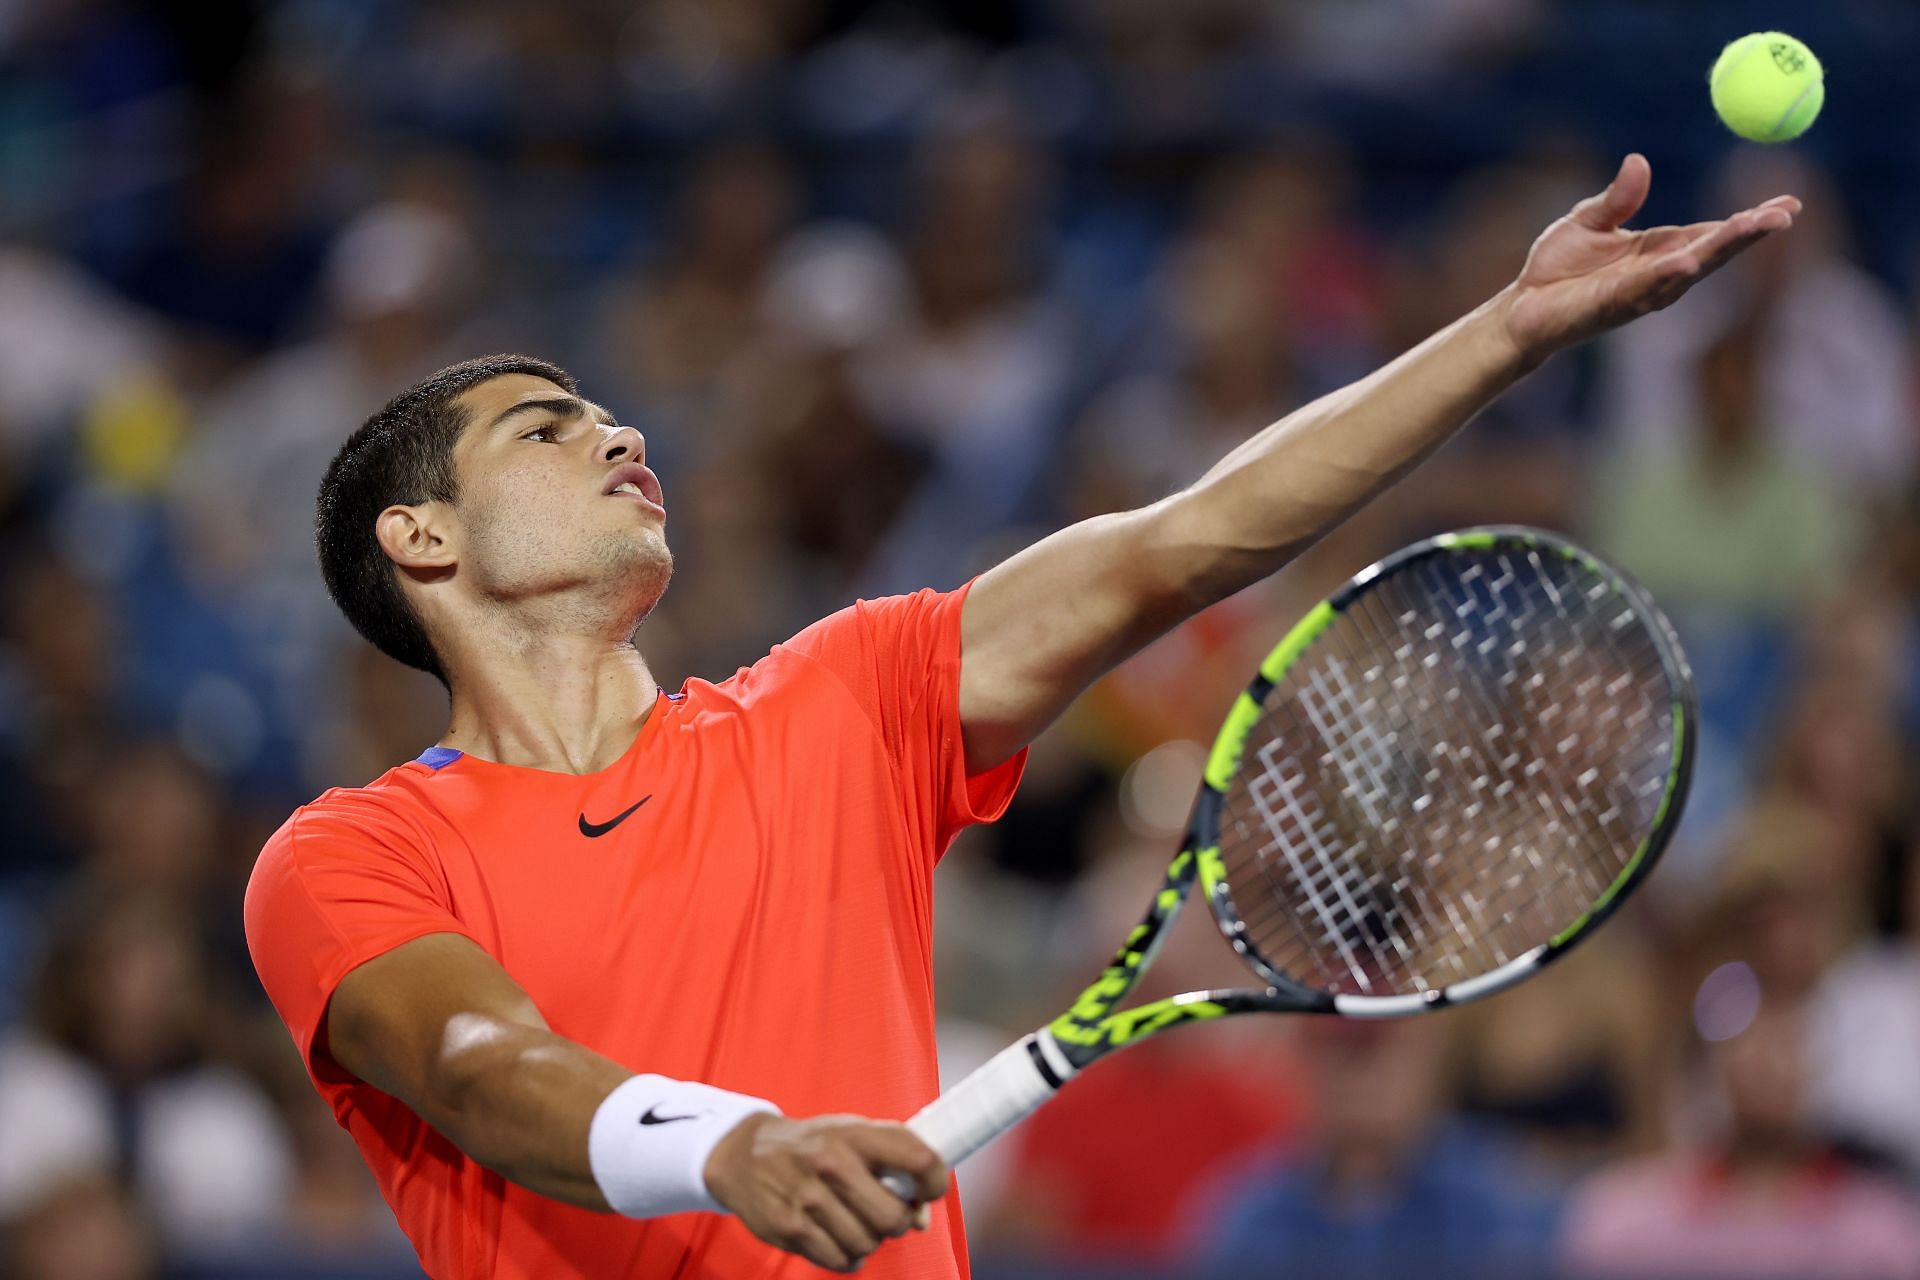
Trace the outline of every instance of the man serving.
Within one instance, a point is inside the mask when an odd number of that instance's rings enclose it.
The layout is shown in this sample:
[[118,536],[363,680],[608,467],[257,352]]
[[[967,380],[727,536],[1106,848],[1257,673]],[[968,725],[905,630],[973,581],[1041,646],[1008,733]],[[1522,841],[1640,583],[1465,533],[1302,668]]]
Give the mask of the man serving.
[[[435,1280],[487,1277],[793,1277],[819,1266],[886,1277],[964,1277],[962,1220],[938,1158],[898,1122],[937,1095],[930,929],[933,867],[961,827],[997,817],[1014,792],[1026,745],[1096,678],[1186,618],[1270,574],[1432,451],[1502,390],[1557,350],[1665,306],[1759,238],[1790,227],[1800,202],[1786,195],[1712,223],[1628,232],[1651,178],[1635,154],[1607,187],[1545,230],[1510,287],[1387,366],[1262,430],[1186,490],[1143,509],[1093,518],[1043,540],[957,590],[861,602],[812,626],[729,680],[661,690],[634,642],[671,576],[663,497],[640,435],[585,398],[564,371],[526,356],[485,358],[445,369],[399,396],[346,440],[322,484],[317,522],[320,565],[333,598],[367,640],[448,686],[451,720],[440,744],[362,788],[332,790],[297,811],[264,849],[246,894],[246,935],[263,984]],[[887,1169],[911,1175],[917,1201],[906,1205],[876,1180]]]

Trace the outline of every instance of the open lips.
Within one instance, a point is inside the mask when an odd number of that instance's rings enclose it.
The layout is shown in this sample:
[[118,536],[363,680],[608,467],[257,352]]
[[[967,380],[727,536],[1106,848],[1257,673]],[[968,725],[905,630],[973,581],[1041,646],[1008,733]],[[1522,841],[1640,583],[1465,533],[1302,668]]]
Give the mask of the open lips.
[[655,507],[664,510],[662,489],[656,476],[642,464],[630,462],[618,465],[610,472],[603,487],[603,494],[639,497]]

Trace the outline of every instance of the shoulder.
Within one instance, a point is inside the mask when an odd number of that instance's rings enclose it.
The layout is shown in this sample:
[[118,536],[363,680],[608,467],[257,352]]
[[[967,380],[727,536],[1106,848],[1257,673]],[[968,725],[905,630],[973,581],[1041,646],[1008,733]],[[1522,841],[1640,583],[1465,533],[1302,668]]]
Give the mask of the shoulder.
[[415,762],[396,768],[364,787],[332,788],[295,810],[268,841],[268,847],[288,846],[334,835],[361,836],[377,840],[412,829],[427,806],[421,787],[431,782],[431,770]]
[[775,655],[785,651],[817,656],[835,644],[873,642],[919,627],[937,627],[944,623],[956,623],[971,582],[951,592],[927,587],[907,594],[859,599],[805,629],[783,644],[775,647]]
[[898,699],[904,691],[921,688],[945,660],[958,660],[960,612],[968,587],[949,592],[930,588],[903,595],[858,599],[772,647],[764,658],[716,685],[690,679],[682,688],[685,712],[692,718],[765,701],[770,694],[802,687],[837,688],[866,709]]
[[432,843],[427,831],[430,805],[422,790],[432,782],[432,770],[416,762],[396,768],[364,787],[330,789],[295,810],[265,842],[249,880],[249,897],[265,882],[276,877],[298,877],[324,865],[399,858],[429,857]]

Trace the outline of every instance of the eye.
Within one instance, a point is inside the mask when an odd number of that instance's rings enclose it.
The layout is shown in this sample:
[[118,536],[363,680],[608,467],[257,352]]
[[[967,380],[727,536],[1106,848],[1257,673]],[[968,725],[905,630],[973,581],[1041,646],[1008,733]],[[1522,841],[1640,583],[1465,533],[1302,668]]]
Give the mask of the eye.
[[544,437],[550,442],[557,439],[559,428],[553,424],[547,424],[535,428],[522,435],[521,440],[532,440],[538,437]]

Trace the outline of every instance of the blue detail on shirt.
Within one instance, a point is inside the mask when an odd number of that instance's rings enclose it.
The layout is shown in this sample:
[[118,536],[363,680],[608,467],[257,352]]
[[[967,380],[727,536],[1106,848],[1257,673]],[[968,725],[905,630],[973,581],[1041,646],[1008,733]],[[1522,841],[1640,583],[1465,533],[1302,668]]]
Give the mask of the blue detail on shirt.
[[423,752],[416,760],[431,769],[438,770],[460,758],[464,754],[461,750],[440,746],[434,746]]

